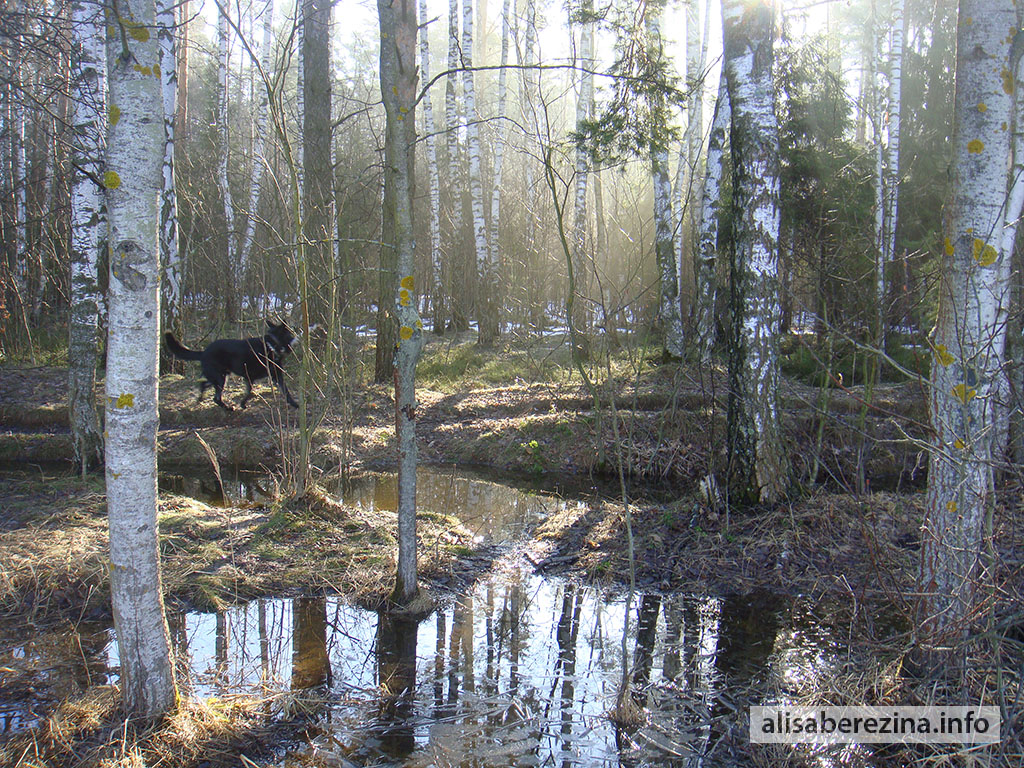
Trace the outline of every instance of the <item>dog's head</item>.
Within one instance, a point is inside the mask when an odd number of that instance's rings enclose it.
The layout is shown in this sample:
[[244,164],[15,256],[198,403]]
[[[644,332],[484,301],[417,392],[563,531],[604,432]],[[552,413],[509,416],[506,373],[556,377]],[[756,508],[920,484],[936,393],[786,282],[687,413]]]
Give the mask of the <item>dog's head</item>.
[[276,325],[269,320],[266,321],[268,328],[268,332],[265,338],[278,354],[283,355],[291,351],[291,346],[295,339],[294,333],[283,323]]

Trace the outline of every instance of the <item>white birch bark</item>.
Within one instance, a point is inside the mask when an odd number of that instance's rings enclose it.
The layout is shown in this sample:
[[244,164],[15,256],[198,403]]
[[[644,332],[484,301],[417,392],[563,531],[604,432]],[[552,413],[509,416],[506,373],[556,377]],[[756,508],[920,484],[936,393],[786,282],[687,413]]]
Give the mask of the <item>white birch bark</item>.
[[161,262],[163,266],[163,293],[166,312],[165,324],[177,332],[180,323],[182,267],[178,245],[178,229],[177,204],[174,171],[175,125],[177,118],[177,52],[176,39],[175,0],[157,0],[157,17],[160,54],[160,69],[165,139],[162,170],[163,178],[160,213],[160,232]]
[[[999,378],[996,412],[994,456],[1019,463],[1024,459],[1024,411],[1022,407],[1024,388],[1024,333],[1018,312],[1010,312],[1024,305],[1024,277],[1021,273],[1021,258],[1014,248],[1019,221],[1024,210],[1024,35],[1017,33],[1011,51],[1011,70],[1014,74],[1012,113],[1011,164],[1001,250],[1004,262],[1002,268],[1008,273],[1009,295],[1000,308],[1000,318],[996,325],[1002,338],[997,341],[998,348],[1003,350],[1004,372]],[[1018,5],[1017,16],[1018,30],[1024,22],[1024,5]]]
[[[249,208],[238,261],[238,274],[243,277],[247,273],[256,231],[261,193],[263,172],[268,163],[265,152],[269,115],[269,97],[263,87],[255,119],[256,130],[253,147],[253,166],[249,192]],[[265,77],[271,77],[271,52],[273,37],[273,17],[274,5],[273,0],[267,0],[263,13],[262,40],[260,52],[260,66]]]
[[1004,128],[1011,123],[1012,89],[1005,86],[1012,70],[1011,39],[1007,34],[1018,22],[1012,0],[961,0],[957,36],[956,92],[954,107],[954,177],[945,235],[945,257],[939,293],[940,303],[934,332],[931,383],[931,418],[934,435],[929,468],[919,576],[921,645],[927,659],[944,666],[951,655],[938,649],[966,638],[975,601],[985,517],[994,503],[993,466],[995,434],[993,415],[997,383],[1002,371],[1001,308],[1007,299],[1009,254],[1003,251],[1010,133]]
[[99,307],[101,299],[98,278],[98,266],[101,244],[105,239],[106,220],[102,184],[106,126],[106,54],[104,36],[106,27],[103,6],[84,0],[75,0],[71,7],[71,68],[74,111],[72,145],[70,276],[71,300],[69,323],[68,373],[69,381],[68,408],[76,461],[82,474],[103,461],[103,446],[95,396],[96,368],[99,355]]
[[[445,83],[445,116],[448,184],[447,213],[449,223],[445,245],[445,260],[449,270],[453,269],[459,260],[461,248],[462,216],[462,161],[459,139],[459,104],[457,98],[458,69],[461,65],[458,0],[449,0],[447,65],[448,73]],[[453,328],[465,319],[462,304],[464,296],[447,295],[443,273],[435,275],[434,332],[439,333],[444,331],[445,313],[442,301],[448,300]]]
[[[537,37],[536,14],[536,0],[526,0],[523,54],[523,66],[521,81],[520,107],[523,124],[526,130],[523,139],[527,146],[531,140],[539,144],[546,139],[540,132],[539,123],[535,102],[539,92],[539,81],[534,78],[535,50]],[[535,193],[535,164],[527,161],[524,167],[527,214],[524,245],[526,272],[537,262],[537,197]],[[530,279],[518,281],[522,304],[531,308],[531,312],[539,319],[542,315],[541,301],[530,301]],[[540,322],[529,323],[535,332],[540,332]],[[529,153],[530,149],[525,149],[524,154]]]
[[731,139],[733,171],[734,240],[731,267],[732,334],[729,361],[730,385],[728,423],[730,499],[735,503],[775,503],[785,494],[788,486],[788,460],[782,444],[778,397],[779,364],[777,348],[780,314],[778,277],[779,201],[779,141],[772,76],[774,9],[768,0],[749,3],[742,0],[723,0],[724,58],[732,116]]
[[489,251],[490,267],[496,287],[501,260],[499,239],[500,227],[500,214],[504,152],[507,136],[507,131],[505,122],[507,101],[507,67],[509,56],[510,26],[510,0],[503,0],[501,17],[502,29],[500,66],[498,84],[498,110],[496,128],[496,139],[493,154],[493,179],[490,210],[489,235]]
[[463,93],[466,116],[466,141],[468,160],[469,182],[476,263],[479,285],[476,299],[479,343],[486,346],[494,343],[498,337],[496,319],[492,317],[495,287],[491,270],[484,209],[478,118],[475,93],[475,75],[472,69],[473,33],[473,6],[471,0],[463,0],[462,54],[463,76]]
[[228,119],[228,71],[230,51],[230,26],[225,5],[218,14],[218,71],[217,94],[217,128],[219,141],[217,184],[222,197],[225,222],[225,240],[229,269],[231,273],[231,296],[236,297],[240,296],[244,278],[240,270],[237,258],[237,237],[235,231],[235,215],[228,176],[230,149],[230,135]]
[[[15,282],[23,315],[27,324],[28,281],[27,185],[28,179],[26,144],[26,108],[24,95],[23,68],[16,65],[12,68],[13,114],[13,159],[14,169],[12,174],[15,200],[14,222],[15,236]],[[23,20],[26,12],[24,0],[16,0],[14,9],[15,46],[20,56],[24,52]]]
[[885,264],[891,264],[895,257],[896,226],[898,219],[898,195],[901,172],[900,165],[900,142],[902,99],[902,66],[906,31],[905,0],[891,0],[889,61],[888,84],[887,126],[885,204],[886,236],[883,260]]
[[723,67],[721,74],[709,139],[706,164],[706,173],[702,190],[700,219],[697,240],[696,268],[695,325],[698,352],[702,363],[709,363],[716,338],[715,306],[717,286],[718,228],[721,205],[721,185],[725,161],[724,148],[730,117],[730,108],[726,74]]
[[409,134],[406,121],[413,121],[417,81],[415,65],[417,21],[415,0],[378,0],[381,39],[380,60],[380,82],[386,117],[385,158],[385,205],[393,214],[393,246],[397,254],[397,282],[395,286],[394,309],[399,328],[394,367],[396,406],[396,433],[398,445],[398,527],[399,549],[396,583],[392,599],[400,605],[408,606],[418,593],[416,551],[416,480],[417,448],[415,438],[416,409],[415,390],[415,367],[424,343],[423,327],[417,311],[413,273],[415,248],[412,213],[413,195],[411,174],[414,145]]
[[[676,242],[673,231],[674,225],[671,202],[672,196],[672,187],[669,177],[669,162],[667,149],[662,146],[655,146],[651,154],[651,173],[654,203],[655,252],[660,278],[659,320],[663,335],[663,357],[676,359],[681,358],[684,351],[682,322],[676,261]],[[645,23],[649,56],[656,58],[663,56],[663,43],[661,35],[661,18],[664,4],[662,0],[653,0],[646,6]]]
[[165,139],[154,0],[128,0],[118,5],[117,35],[108,37],[109,93],[109,125],[104,179],[110,231],[109,322],[106,386],[106,480],[109,528],[111,595],[121,668],[120,684],[127,711],[151,719],[175,707],[177,696],[161,587],[157,529],[156,435],[158,426],[159,244],[159,202],[162,189],[162,152]]
[[[429,88],[425,93],[422,101],[429,191],[429,249],[432,272],[432,284],[431,301],[435,304],[442,300],[440,288],[443,282],[440,234],[440,182],[437,152],[437,140],[431,94]],[[423,83],[429,82],[431,76],[430,59],[429,34],[428,28],[424,27],[420,34],[420,78]],[[443,319],[439,324],[440,307],[432,306],[435,321],[433,331],[437,333],[443,332]],[[428,18],[426,0],[419,0],[418,10],[421,21],[426,24]]]
[[[585,147],[578,146],[575,153],[574,174],[574,207],[572,253],[575,289],[577,294],[572,303],[575,310],[568,319],[572,326],[573,354],[587,356],[585,336],[589,329],[586,307],[583,301],[587,293],[588,256],[587,239],[587,195],[590,166],[590,159]],[[584,0],[579,10],[585,16],[580,29],[579,52],[579,91],[576,108],[576,121],[577,131],[583,131],[584,123],[593,116],[594,100],[593,73],[594,65],[594,22],[588,18],[593,14],[592,0]]]
[[874,79],[872,84],[871,115],[873,126],[873,148],[875,165],[874,206],[875,273],[875,309],[874,327],[875,344],[884,345],[887,290],[886,285],[886,247],[889,239],[886,230],[886,186],[884,135],[884,99],[885,87],[882,63],[884,52],[884,36],[881,29],[881,19],[877,9],[877,0],[873,0],[871,17],[873,46],[875,53]]

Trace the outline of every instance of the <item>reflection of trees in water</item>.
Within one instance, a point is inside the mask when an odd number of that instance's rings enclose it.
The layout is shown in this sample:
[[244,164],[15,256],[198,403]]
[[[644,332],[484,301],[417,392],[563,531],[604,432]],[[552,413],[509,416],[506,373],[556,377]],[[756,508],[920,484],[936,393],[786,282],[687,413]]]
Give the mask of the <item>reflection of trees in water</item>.
[[382,612],[378,616],[378,623],[376,643],[377,661],[377,677],[380,694],[378,716],[381,726],[380,738],[382,751],[388,756],[398,759],[408,756],[415,750],[414,726],[416,671],[416,656],[418,623]]
[[229,672],[229,629],[230,623],[227,611],[221,611],[216,614],[215,645],[215,675],[214,680],[216,687],[226,691],[230,685]]
[[293,602],[293,642],[291,686],[293,690],[307,689],[331,683],[331,670],[327,648],[327,631],[326,598],[319,598],[296,598]]

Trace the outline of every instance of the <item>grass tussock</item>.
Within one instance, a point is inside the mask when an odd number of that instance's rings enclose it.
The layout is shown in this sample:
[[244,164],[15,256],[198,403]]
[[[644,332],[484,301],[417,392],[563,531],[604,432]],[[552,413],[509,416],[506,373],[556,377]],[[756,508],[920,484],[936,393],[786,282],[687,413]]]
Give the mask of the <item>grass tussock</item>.
[[272,736],[275,727],[270,716],[275,710],[270,701],[255,697],[236,697],[201,701],[183,700],[177,711],[154,725],[127,719],[121,707],[119,690],[114,686],[95,686],[76,698],[65,701],[37,729],[18,735],[0,747],[0,764],[14,768],[140,768],[168,763],[169,758],[176,768],[192,768],[196,766],[236,766],[245,763],[243,759],[272,751],[275,741]]
[[[314,490],[299,500],[233,507],[215,507],[187,497],[171,495],[160,498],[159,523],[163,581],[168,597],[186,605],[210,611],[253,597],[325,593],[345,594],[370,603],[389,593],[396,563],[397,519],[394,514],[345,506],[321,490]],[[78,620],[90,613],[109,611],[106,504],[98,480],[63,480],[55,493],[47,490],[55,481],[21,475],[4,478],[0,493],[11,499],[11,512],[0,535],[0,613],[42,621],[62,619]],[[447,575],[460,555],[472,548],[472,535],[453,517],[425,513],[418,522],[421,573],[426,579]]]

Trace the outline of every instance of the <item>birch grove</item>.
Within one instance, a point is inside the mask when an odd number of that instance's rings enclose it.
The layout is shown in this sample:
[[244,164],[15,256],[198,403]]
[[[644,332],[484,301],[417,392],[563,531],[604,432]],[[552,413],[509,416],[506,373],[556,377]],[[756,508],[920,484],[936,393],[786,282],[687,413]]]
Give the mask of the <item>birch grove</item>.
[[176,707],[177,693],[164,608],[157,537],[157,467],[159,294],[160,272],[159,203],[163,188],[162,162],[165,137],[159,72],[160,54],[155,28],[156,9],[153,0],[131,0],[120,5],[117,26],[123,34],[108,36],[109,118],[104,176],[110,243],[108,342],[106,378],[106,485],[109,528],[110,586],[120,665],[120,688],[126,711],[144,718],[155,718]]

